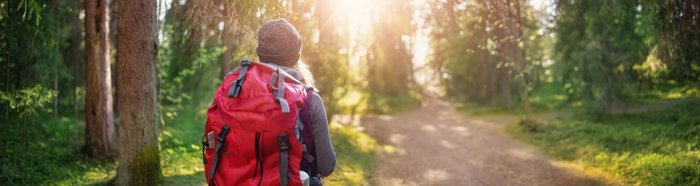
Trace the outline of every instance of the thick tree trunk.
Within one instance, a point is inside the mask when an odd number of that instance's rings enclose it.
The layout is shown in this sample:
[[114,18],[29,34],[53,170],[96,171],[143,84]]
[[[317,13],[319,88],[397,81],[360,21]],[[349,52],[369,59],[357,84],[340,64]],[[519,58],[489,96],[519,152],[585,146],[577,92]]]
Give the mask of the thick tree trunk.
[[120,16],[118,26],[119,37],[117,55],[119,73],[118,80],[120,87],[118,96],[119,106],[118,110],[120,118],[119,125],[119,165],[115,185],[159,185],[161,174],[159,160],[157,119],[156,78],[156,54],[157,16],[156,18],[157,0],[121,0],[119,6]]
[[116,147],[115,143],[115,130],[113,122],[112,98],[110,64],[109,30],[108,23],[109,18],[108,8],[108,4],[106,0],[85,0],[85,17],[86,75],[86,85],[85,120],[86,140],[84,149],[86,154],[93,157],[100,157],[111,156]]

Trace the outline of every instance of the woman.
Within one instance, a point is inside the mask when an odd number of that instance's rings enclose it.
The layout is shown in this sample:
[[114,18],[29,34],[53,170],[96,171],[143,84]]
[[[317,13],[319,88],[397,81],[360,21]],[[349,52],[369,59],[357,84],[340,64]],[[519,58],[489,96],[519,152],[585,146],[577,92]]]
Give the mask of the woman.
[[[308,86],[313,86],[314,81],[311,73],[308,69],[308,66],[299,60],[301,52],[302,42],[301,37],[293,26],[283,18],[266,22],[258,31],[258,45],[256,51],[261,62],[278,66]],[[320,185],[320,178],[330,175],[334,170],[336,159],[335,153],[331,143],[328,127],[328,123],[324,106],[321,98],[314,90],[309,96],[307,103],[299,114],[300,122],[304,122],[304,126],[311,126],[310,128],[306,127],[302,131],[302,137],[304,133],[309,134],[311,140],[302,140],[306,148],[316,161],[313,162],[306,162],[302,159],[302,169],[311,175],[311,185]]]

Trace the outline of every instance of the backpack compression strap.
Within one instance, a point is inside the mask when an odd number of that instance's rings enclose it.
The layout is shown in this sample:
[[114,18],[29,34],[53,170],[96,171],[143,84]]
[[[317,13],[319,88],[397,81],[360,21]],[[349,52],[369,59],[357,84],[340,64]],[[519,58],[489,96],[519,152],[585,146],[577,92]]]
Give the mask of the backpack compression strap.
[[217,138],[217,140],[213,162],[213,164],[210,171],[209,180],[209,185],[215,185],[214,182],[214,177],[217,167],[219,163],[219,159],[221,152],[221,150],[224,145],[226,137],[229,131],[229,129],[228,125],[225,125],[220,132]]
[[249,60],[243,60],[241,63],[241,70],[236,81],[233,82],[230,86],[229,92],[228,93],[228,97],[230,98],[237,97],[241,90],[242,84],[245,78],[245,76],[250,65],[251,65],[251,61]]
[[278,136],[280,154],[279,157],[280,157],[279,162],[279,168],[280,182],[282,186],[287,186],[288,176],[289,173],[288,168],[288,161],[289,141],[286,133],[280,133]]

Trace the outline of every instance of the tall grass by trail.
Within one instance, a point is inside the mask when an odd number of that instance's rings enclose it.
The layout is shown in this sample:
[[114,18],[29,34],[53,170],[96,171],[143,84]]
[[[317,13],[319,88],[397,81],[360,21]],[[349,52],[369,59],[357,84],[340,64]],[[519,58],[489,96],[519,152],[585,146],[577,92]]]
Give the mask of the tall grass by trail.
[[519,125],[511,125],[507,130],[516,137],[532,143],[538,146],[554,157],[580,165],[590,171],[602,170],[618,183],[640,185],[700,185],[700,100],[693,99],[683,101],[672,107],[661,110],[615,116],[593,117],[582,115],[548,121],[521,121]]

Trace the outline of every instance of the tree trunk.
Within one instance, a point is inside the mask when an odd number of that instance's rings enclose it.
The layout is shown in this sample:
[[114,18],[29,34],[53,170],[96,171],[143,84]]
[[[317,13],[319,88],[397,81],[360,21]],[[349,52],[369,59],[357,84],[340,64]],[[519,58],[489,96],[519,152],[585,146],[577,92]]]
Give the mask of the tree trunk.
[[119,165],[115,185],[159,185],[161,174],[159,160],[157,117],[156,62],[157,16],[156,18],[157,0],[122,0],[119,5],[119,17],[118,30],[119,34],[117,55],[119,73],[118,80],[120,87],[118,95],[119,106],[118,110],[120,118],[119,125]]
[[114,137],[115,130],[113,120],[111,81],[110,66],[110,51],[108,35],[109,35],[108,22],[109,18],[108,13],[108,4],[106,0],[85,0],[85,17],[86,75],[85,130],[86,131],[85,146],[84,150],[87,155],[93,157],[102,157],[111,156],[116,147]]
[[233,55],[235,50],[236,44],[234,36],[235,32],[233,22],[229,22],[224,25],[224,29],[222,37],[223,39],[223,45],[226,46],[226,50],[222,56],[220,58],[221,67],[220,68],[220,74],[219,79],[220,77],[223,81],[223,77],[231,70],[232,70],[233,59]]
[[[110,4],[110,20],[109,26],[110,34],[111,48],[118,48],[118,39],[119,33],[118,35],[117,25],[119,17],[118,6],[120,1],[116,0],[112,0]],[[118,110],[119,105],[118,100],[116,96],[119,90],[119,85],[117,81],[118,77],[118,66],[116,63],[112,65],[112,82],[114,90],[113,94],[114,100],[113,110]],[[116,54],[111,60],[118,61]],[[118,113],[115,113],[115,117],[119,117]]]

